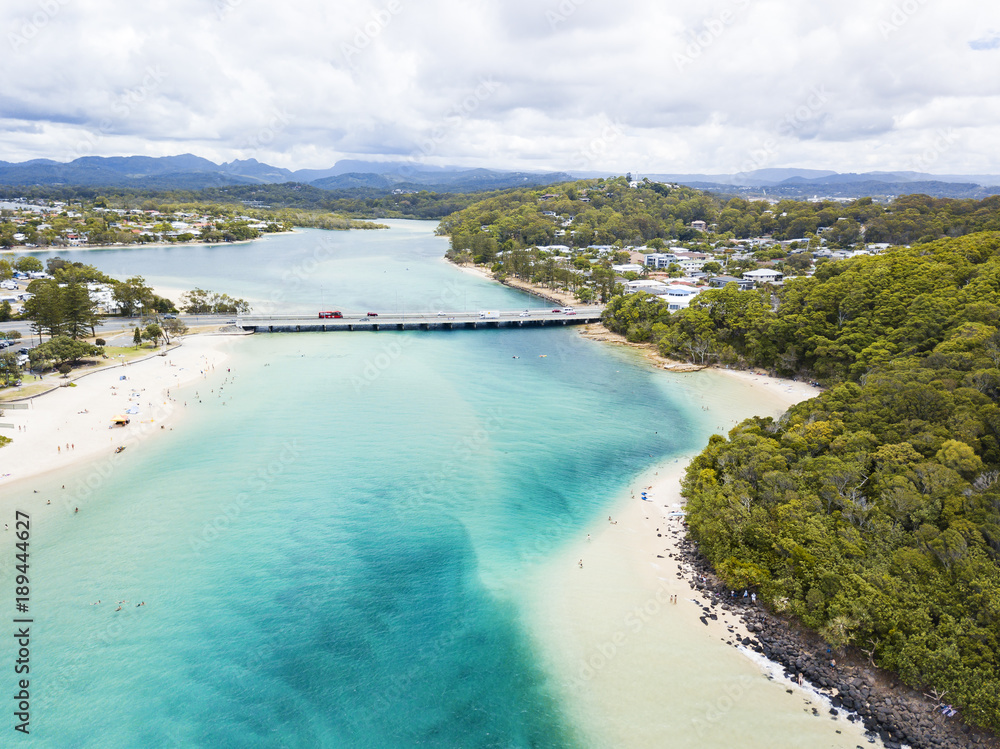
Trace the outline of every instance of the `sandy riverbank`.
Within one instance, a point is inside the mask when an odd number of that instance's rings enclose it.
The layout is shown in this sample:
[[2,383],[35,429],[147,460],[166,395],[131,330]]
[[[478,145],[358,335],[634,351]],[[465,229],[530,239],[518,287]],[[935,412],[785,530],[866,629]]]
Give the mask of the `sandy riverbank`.
[[232,243],[218,242],[199,242],[195,241],[183,242],[161,242],[102,245],[48,246],[27,247],[22,246],[0,249],[0,254],[33,254],[45,252],[70,252],[108,250],[143,249],[171,248],[176,247],[234,245],[247,244],[261,240],[272,234],[281,234],[296,233],[295,229],[286,232],[266,233],[253,239],[237,241]]
[[[756,659],[733,648],[735,637],[748,635],[737,615],[712,606],[712,600],[688,585],[689,569],[681,563],[678,542],[684,535],[680,481],[691,455],[676,457],[631,480],[611,512],[611,519],[601,518],[578,540],[542,567],[532,585],[536,593],[527,616],[548,673],[559,674],[556,688],[582,727],[588,746],[726,746],[734,722],[761,733],[743,746],[855,746],[851,743],[809,743],[834,732],[829,723],[814,719],[813,708],[825,712],[821,698],[810,690],[772,680]],[[663,377],[711,378],[706,399],[712,414],[704,417],[714,429],[718,418],[723,432],[750,415],[776,416],[819,391],[806,385],[749,374],[715,370],[683,375],[663,373]],[[833,728],[860,741],[863,730],[843,719]],[[670,704],[703,705],[704,710],[678,716],[670,711]],[[788,733],[770,743],[774,733]]]
[[[28,409],[5,408],[3,422],[14,425],[13,429],[5,428],[2,433],[13,439],[12,443],[0,449],[0,485],[26,482],[53,471],[111,455],[118,446],[127,446],[169,427],[184,408],[184,402],[168,396],[169,391],[207,376],[227,358],[223,348],[229,336],[199,335],[184,338],[182,345],[160,356],[99,371],[76,380],[75,387],[62,387],[26,402]],[[126,427],[112,427],[112,418],[130,409],[136,409]]]
[[492,273],[480,266],[466,265],[451,263],[452,266],[464,272],[486,280],[502,284],[531,294],[553,304],[558,304],[562,306],[574,306],[580,303],[573,294],[550,289],[546,287],[516,279],[508,278],[501,281],[495,278]]

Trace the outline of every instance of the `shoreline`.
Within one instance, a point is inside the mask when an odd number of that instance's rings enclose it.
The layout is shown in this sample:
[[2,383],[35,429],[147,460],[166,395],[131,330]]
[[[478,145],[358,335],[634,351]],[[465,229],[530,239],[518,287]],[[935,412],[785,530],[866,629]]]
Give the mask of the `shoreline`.
[[691,588],[712,601],[711,606],[719,608],[738,622],[737,646],[743,648],[749,657],[753,653],[782,673],[786,679],[809,687],[829,703],[831,715],[846,710],[848,721],[863,725],[869,734],[878,736],[887,747],[909,746],[915,749],[938,747],[945,749],[962,749],[973,736],[978,746],[995,748],[1000,746],[996,736],[957,719],[946,718],[939,709],[941,702],[936,703],[920,692],[903,684],[897,675],[874,666],[852,648],[834,653],[818,634],[761,606],[748,605],[742,597],[731,598],[691,539],[683,537],[678,557],[688,570],[687,580]]
[[[630,553],[637,576],[641,575],[647,591],[655,595],[667,583],[672,594],[679,596],[679,614],[699,619],[712,639],[718,638],[737,650],[769,678],[785,678],[789,690],[804,694],[807,701],[820,701],[820,709],[834,717],[840,716],[864,731],[867,738],[878,737],[886,747],[939,747],[961,749],[974,736],[978,746],[998,748],[1000,743],[996,736],[956,719],[945,718],[927,696],[902,684],[898,676],[868,664],[863,656],[852,649],[831,655],[827,644],[814,632],[772,612],[736,592],[726,591],[688,533],[683,512],[686,501],[681,495],[680,482],[696,451],[656,465],[631,483],[630,496],[619,503],[615,517],[635,539],[621,553]],[[823,390],[803,382],[773,377],[764,372],[710,367],[676,368],[676,364],[657,354],[650,344],[634,344],[607,330],[595,335],[589,324],[580,334],[596,342],[623,345],[640,353],[656,368],[674,372],[710,370],[746,388],[755,388],[740,405],[753,415],[776,417],[796,404],[819,394]],[[748,413],[727,419],[728,429],[748,417]],[[645,488],[653,508],[642,507],[641,490]]]
[[[57,471],[108,458],[127,459],[128,452],[114,452],[118,446],[130,447],[172,426],[184,411],[185,402],[172,397],[171,391],[208,377],[214,367],[221,366],[229,356],[220,349],[229,336],[200,334],[184,337],[180,345],[161,356],[157,354],[140,360],[89,372],[76,387],[58,387],[19,402],[27,409],[5,408],[4,421],[15,427],[3,431],[14,440],[0,450],[0,486],[7,488],[22,487],[30,481],[42,479]],[[127,414],[131,422],[123,427],[112,427],[112,417]]]
[[[593,746],[659,747],[668,733],[678,745],[724,745],[727,721],[759,720],[762,731],[794,726],[795,741],[774,746],[809,745],[809,736],[838,732],[855,739],[849,746],[863,742],[865,728],[842,715],[834,726],[811,718],[830,709],[826,696],[808,684],[776,684],[780,663],[765,663],[744,644],[752,635],[747,625],[708,591],[696,589],[691,580],[694,570],[682,556],[686,535],[679,481],[699,448],[654,464],[622,485],[607,513],[583,529],[582,536],[544,562],[532,583],[531,605],[525,613],[560,698]],[[776,416],[816,391],[758,386],[759,378],[717,380],[711,410],[725,413],[725,430],[751,415]],[[691,699],[705,706],[679,722],[658,706]],[[731,691],[739,710],[721,721],[718,699]],[[768,716],[768,709],[793,702],[811,709],[809,714],[794,708]]]
[[490,272],[480,266],[465,264],[459,264],[445,258],[448,263],[458,270],[471,275],[531,294],[548,302],[562,306],[574,306],[581,303],[570,293],[557,291],[518,279],[507,278],[502,280],[498,279]]
[[[17,247],[0,250],[0,254],[32,254],[46,252],[90,251],[105,250],[144,249],[155,249],[196,246],[211,247],[219,245],[238,245],[247,244],[264,239],[268,235],[262,234],[261,236],[251,239],[232,242],[197,242],[193,241],[179,242],[126,243],[107,245],[90,245],[33,247],[29,248],[22,245]],[[295,233],[294,229],[290,232],[279,232],[279,234]]]

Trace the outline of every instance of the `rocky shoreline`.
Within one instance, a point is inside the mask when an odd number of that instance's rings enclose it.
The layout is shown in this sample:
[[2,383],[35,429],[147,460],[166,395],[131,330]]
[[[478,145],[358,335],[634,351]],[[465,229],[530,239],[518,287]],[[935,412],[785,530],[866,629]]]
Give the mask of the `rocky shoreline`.
[[832,716],[847,710],[847,720],[861,721],[873,740],[877,735],[888,749],[910,746],[914,749],[966,749],[973,747],[996,749],[1000,746],[998,738],[980,729],[962,722],[959,716],[945,717],[939,709],[941,704],[900,683],[895,675],[872,666],[862,654],[852,651],[833,653],[818,635],[770,612],[737,593],[737,597],[719,581],[689,536],[678,534],[678,560],[690,586],[711,599],[710,609],[728,613],[740,619],[750,635],[745,637],[734,632],[732,644],[741,645],[784,667],[787,678],[806,682],[829,698],[833,706]]

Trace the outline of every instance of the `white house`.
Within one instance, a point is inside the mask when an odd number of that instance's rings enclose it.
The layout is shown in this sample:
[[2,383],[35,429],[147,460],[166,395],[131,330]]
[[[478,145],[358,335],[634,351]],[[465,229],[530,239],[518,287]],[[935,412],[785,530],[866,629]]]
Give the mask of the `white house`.
[[632,294],[642,292],[653,294],[657,296],[661,296],[667,294],[668,285],[659,280],[649,280],[639,279],[641,280],[627,281],[624,285],[624,294]]
[[671,312],[688,307],[693,299],[703,290],[699,287],[688,284],[680,283],[673,283],[668,286],[666,294],[661,297],[667,304],[668,308]]
[[677,255],[670,253],[653,253],[645,255],[645,263],[647,267],[658,269],[665,269],[672,263],[677,262]]
[[692,273],[700,271],[705,264],[705,260],[681,260],[678,264],[684,273]]
[[640,273],[643,269],[643,265],[633,264],[624,264],[620,265],[612,265],[612,269],[617,273],[622,274],[630,272]]
[[782,281],[783,277],[782,273],[772,269],[763,268],[743,273],[743,278],[751,280],[756,284],[773,283],[778,283]]

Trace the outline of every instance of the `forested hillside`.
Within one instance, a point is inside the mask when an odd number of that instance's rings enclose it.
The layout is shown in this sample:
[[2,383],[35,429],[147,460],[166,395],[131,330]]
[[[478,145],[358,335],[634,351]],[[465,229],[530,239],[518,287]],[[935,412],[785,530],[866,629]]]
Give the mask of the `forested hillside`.
[[[823,237],[830,246],[847,247],[863,241],[870,243],[912,244],[988,230],[1000,230],[1000,195],[979,201],[932,198],[926,195],[905,195],[885,206],[865,197],[852,202],[783,200],[777,203],[720,197],[687,187],[644,181],[631,186],[625,177],[609,179],[591,179],[539,188],[510,190],[482,199],[442,220],[441,231],[451,236],[453,251],[470,250],[488,264],[496,251],[555,244],[583,247],[593,244],[645,244],[657,240],[690,240],[709,237],[712,241],[769,235],[778,240],[798,239],[824,228]],[[691,221],[704,221],[714,230],[707,235],[690,227]]]
[[772,608],[798,617],[836,646],[853,645],[918,689],[937,689],[972,722],[1000,731],[1000,328],[1000,233],[985,233],[822,266],[815,277],[794,282],[779,292],[777,312],[767,292],[708,291],[689,314],[643,323],[622,319],[626,306],[638,314],[653,302],[628,300],[615,314],[618,325],[646,325],[672,348],[685,336],[706,336],[735,355],[786,372],[819,372],[833,387],[818,397],[795,407],[779,420],[748,419],[726,437],[716,435],[689,467],[684,485],[691,534],[729,586],[754,588]]
[[781,288],[740,292],[734,286],[702,292],[687,309],[671,314],[662,305],[640,294],[612,299],[606,311],[606,326],[636,341],[653,341],[665,355],[687,359],[693,362],[765,367],[785,376],[804,376],[830,382],[861,377],[872,368],[900,355],[927,354],[964,324],[994,326],[1000,313],[1000,280],[1000,232],[986,232],[954,240],[942,240],[910,248],[896,247],[879,254],[820,264],[813,276],[788,279]]

